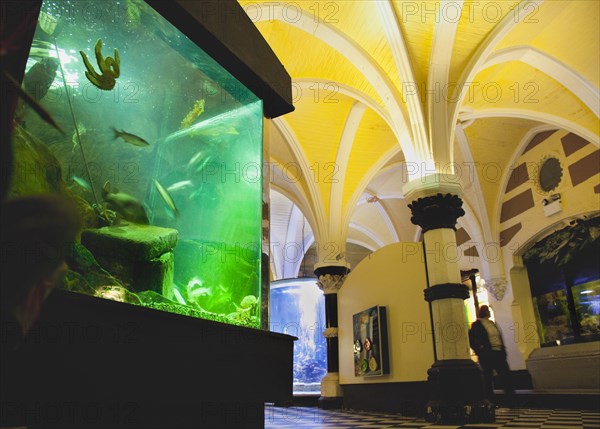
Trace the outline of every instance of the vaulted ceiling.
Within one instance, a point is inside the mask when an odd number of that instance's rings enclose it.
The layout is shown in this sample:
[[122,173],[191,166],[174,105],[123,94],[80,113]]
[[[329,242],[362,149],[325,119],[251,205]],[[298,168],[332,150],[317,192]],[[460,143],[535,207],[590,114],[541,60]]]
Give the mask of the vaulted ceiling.
[[419,240],[420,229],[412,223],[402,188],[407,182],[434,172],[455,173],[462,185],[465,214],[458,224],[473,239],[488,242],[499,241],[499,205],[514,161],[525,142],[541,130],[561,128],[599,146],[599,40],[600,2],[590,0],[458,1],[417,1],[363,0],[330,1],[302,0],[293,2],[261,2],[239,1],[292,77],[295,111],[272,121],[269,130],[272,167],[271,238],[280,248],[271,247],[273,278],[295,277],[312,245],[312,262],[323,262],[326,258],[358,260],[369,252],[392,242]]

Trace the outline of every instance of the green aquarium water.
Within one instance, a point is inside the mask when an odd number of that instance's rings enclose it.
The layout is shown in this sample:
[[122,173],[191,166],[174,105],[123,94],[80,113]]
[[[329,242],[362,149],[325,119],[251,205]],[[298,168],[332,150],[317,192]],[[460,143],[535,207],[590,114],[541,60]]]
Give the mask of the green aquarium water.
[[13,141],[15,168],[11,196],[43,192],[57,192],[70,195],[80,206],[85,227],[69,261],[71,268],[63,286],[69,290],[191,316],[259,328],[261,305],[262,167],[262,101],[145,2],[139,0],[44,1],[26,67],[23,88],[55,120],[56,127],[41,119],[29,103],[22,103],[15,113],[16,126]]

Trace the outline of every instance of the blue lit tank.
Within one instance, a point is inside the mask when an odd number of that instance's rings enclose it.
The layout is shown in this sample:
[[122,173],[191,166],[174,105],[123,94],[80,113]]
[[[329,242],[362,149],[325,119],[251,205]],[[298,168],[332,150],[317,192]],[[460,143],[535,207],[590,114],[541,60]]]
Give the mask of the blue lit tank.
[[294,369],[293,373],[294,393],[298,394],[307,393],[319,393],[321,379],[327,374],[327,350],[326,341],[322,334],[325,327],[325,312],[323,292],[317,287],[315,278],[308,278],[304,279],[293,279],[276,281],[271,283],[270,301],[270,330],[299,337],[294,343]]

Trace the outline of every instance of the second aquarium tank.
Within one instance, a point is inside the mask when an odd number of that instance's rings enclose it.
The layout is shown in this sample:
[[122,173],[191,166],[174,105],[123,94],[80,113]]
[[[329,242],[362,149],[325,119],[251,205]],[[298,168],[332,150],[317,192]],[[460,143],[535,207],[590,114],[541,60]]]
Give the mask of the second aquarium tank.
[[294,342],[293,385],[294,394],[318,394],[321,390],[321,380],[327,373],[327,347],[326,340],[322,333],[326,329],[325,318],[325,301],[323,293],[318,287],[316,278],[301,278],[297,279],[287,279],[271,282],[270,299],[270,327],[271,331],[292,335],[299,339]]
[[69,260],[70,269],[64,287],[69,290],[186,315],[257,328],[261,327],[262,151],[263,102],[167,20],[142,0],[45,1],[42,5],[23,80],[22,88],[31,97],[16,108],[13,144],[15,164],[11,196],[53,191],[69,195],[78,203],[86,226]]

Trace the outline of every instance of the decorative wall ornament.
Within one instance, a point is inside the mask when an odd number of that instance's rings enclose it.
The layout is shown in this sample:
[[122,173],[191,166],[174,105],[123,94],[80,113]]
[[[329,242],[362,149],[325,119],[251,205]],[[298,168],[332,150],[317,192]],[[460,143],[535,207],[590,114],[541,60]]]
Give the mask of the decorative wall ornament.
[[544,193],[548,193],[557,188],[561,181],[563,174],[563,169],[560,162],[556,157],[551,156],[547,156],[538,164],[540,165],[536,183],[537,187]]
[[325,338],[331,338],[338,337],[338,328],[336,327],[328,327],[330,328],[326,328],[322,333]]
[[318,276],[317,286],[326,294],[337,293],[343,284],[348,274],[326,274]]
[[503,277],[497,277],[495,278],[485,279],[484,286],[487,291],[492,294],[497,301],[501,301],[505,294],[507,286],[507,280]]
[[455,229],[457,219],[466,213],[462,208],[462,199],[456,195],[438,193],[437,195],[420,198],[408,205],[412,212],[411,222],[416,225],[420,226],[424,232],[435,229],[444,228],[448,228]]

